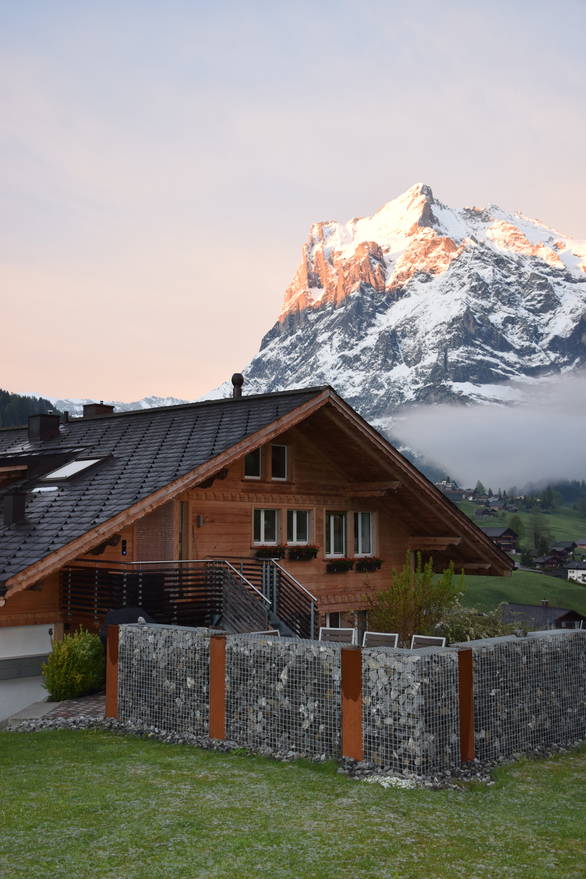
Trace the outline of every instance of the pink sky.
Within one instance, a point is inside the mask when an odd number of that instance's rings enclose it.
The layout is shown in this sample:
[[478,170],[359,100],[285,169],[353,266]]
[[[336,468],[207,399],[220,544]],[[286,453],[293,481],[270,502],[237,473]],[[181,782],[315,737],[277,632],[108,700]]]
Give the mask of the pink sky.
[[362,7],[349,3],[122,2],[85,5],[61,0],[44,6],[25,0],[6,13],[0,35],[0,189],[0,281],[3,303],[0,387],[58,396],[133,399],[152,394],[191,398],[201,395],[244,366],[276,318],[311,222],[369,214],[420,179],[430,184],[437,198],[454,206],[495,202],[510,210],[520,210],[579,238],[586,238],[585,119],[584,3],[507,3],[372,2]]

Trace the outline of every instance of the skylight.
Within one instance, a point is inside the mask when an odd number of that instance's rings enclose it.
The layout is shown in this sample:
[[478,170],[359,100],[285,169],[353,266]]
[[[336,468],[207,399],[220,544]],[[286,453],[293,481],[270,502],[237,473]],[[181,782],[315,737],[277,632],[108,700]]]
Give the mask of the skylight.
[[95,459],[89,459],[75,460],[68,463],[49,473],[43,477],[43,480],[47,481],[67,479],[92,466],[100,461],[100,457]]

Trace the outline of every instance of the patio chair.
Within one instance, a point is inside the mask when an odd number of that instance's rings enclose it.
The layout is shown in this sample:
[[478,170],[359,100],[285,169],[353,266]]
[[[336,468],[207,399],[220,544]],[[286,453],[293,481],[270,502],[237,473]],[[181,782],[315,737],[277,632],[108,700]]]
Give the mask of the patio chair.
[[320,627],[319,632],[319,641],[343,643],[354,645],[358,645],[358,628],[352,628]]
[[418,635],[413,635],[411,640],[410,649],[418,649],[428,647],[440,647],[442,648],[446,646],[446,638],[442,637]]
[[399,636],[398,633],[389,633],[383,632],[365,631],[363,636],[362,647],[386,647],[397,648]]
[[263,636],[270,636],[280,638],[281,634],[279,630],[275,629],[270,629],[266,630],[263,630],[244,633],[248,635]]

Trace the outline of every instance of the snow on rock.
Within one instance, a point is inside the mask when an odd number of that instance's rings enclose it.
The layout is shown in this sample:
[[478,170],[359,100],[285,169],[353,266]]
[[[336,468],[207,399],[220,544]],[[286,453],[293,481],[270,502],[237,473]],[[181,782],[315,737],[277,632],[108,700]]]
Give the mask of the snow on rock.
[[[430,187],[420,182],[369,217],[312,224],[297,273],[286,291],[279,319],[263,339],[259,352],[245,370],[247,394],[329,382],[367,418],[377,419],[406,404],[429,402],[516,402],[521,392],[509,383],[538,378],[586,365],[586,242],[575,241],[540,222],[498,207],[453,209],[436,200]],[[230,390],[223,385],[210,396],[227,396]]]

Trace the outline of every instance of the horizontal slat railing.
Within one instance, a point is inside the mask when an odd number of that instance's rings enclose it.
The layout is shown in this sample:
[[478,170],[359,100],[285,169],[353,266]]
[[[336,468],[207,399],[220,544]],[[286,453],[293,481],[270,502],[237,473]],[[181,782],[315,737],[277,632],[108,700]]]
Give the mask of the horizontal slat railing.
[[142,607],[155,622],[193,626],[224,626],[237,633],[267,628],[269,620],[270,603],[253,582],[227,561],[206,559],[181,562],[108,563],[98,561],[90,565],[82,564],[69,566],[62,573],[62,603],[65,616],[70,621],[99,625],[109,610],[125,607]]

